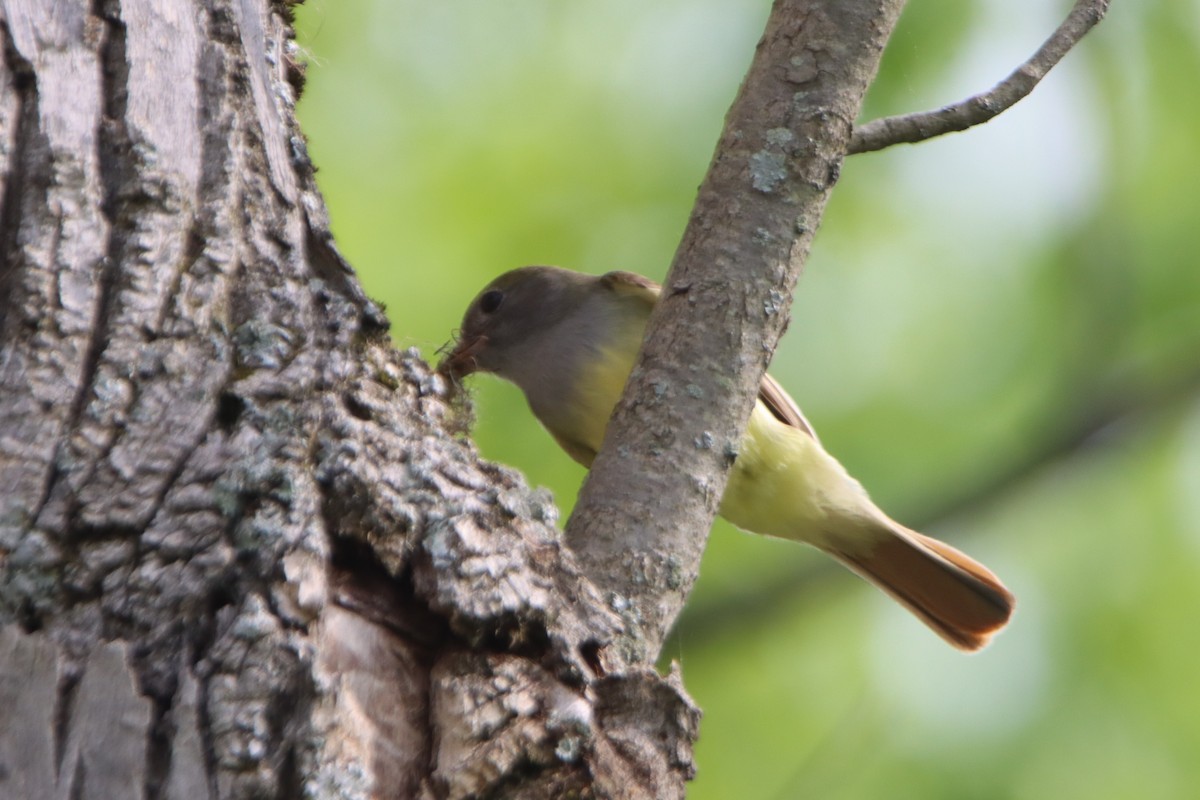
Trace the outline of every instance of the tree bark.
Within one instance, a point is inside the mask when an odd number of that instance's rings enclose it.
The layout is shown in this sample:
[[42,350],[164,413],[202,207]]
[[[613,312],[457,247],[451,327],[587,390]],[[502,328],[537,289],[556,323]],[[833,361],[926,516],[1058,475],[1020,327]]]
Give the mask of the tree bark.
[[611,797],[682,797],[699,715],[678,682],[608,652],[620,625],[583,578],[553,529],[555,510],[511,472],[484,462],[454,432],[443,386],[415,353],[397,354],[386,337],[387,322],[335,250],[292,107],[301,74],[294,63],[287,6],[255,0],[123,0],[96,4],[5,0],[0,28],[4,57],[0,70],[0,623],[0,797],[390,797],[554,796],[573,791]]

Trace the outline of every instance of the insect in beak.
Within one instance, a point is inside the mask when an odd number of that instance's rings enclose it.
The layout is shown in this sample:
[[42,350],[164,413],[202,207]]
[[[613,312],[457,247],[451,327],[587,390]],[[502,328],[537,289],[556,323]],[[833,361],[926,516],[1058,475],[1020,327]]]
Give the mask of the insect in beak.
[[479,335],[471,339],[460,339],[438,365],[437,371],[442,374],[457,382],[460,379],[477,371],[479,367],[475,354],[487,343],[487,336]]

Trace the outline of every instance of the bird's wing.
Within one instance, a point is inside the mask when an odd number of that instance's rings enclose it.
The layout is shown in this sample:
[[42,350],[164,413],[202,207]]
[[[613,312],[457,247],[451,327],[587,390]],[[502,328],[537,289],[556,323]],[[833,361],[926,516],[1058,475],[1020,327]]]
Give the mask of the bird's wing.
[[769,374],[764,374],[759,390],[759,399],[776,418],[787,425],[800,429],[819,442],[817,435],[792,398]]
[[[760,385],[758,398],[779,421],[803,431],[817,440],[817,436],[795,402],[779,384],[768,374],[764,374]],[[600,280],[606,286],[620,295],[645,302],[650,308],[656,303],[661,291],[661,286],[649,279],[634,273],[623,271],[614,271],[601,276]]]
[[601,276],[599,280],[605,286],[620,296],[637,300],[646,304],[651,309],[657,301],[661,291],[660,285],[649,279],[635,273],[624,271],[612,271]]

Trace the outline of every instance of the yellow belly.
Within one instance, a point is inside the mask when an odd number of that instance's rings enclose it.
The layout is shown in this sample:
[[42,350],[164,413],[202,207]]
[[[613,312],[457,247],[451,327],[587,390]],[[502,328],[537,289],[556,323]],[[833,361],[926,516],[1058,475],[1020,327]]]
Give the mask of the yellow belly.
[[[836,537],[835,523],[871,504],[860,486],[808,433],[779,421],[761,402],[757,402],[742,440],[719,511],[720,515],[743,530],[822,546]],[[601,445],[609,417],[624,388],[631,359],[625,347],[603,351],[586,379],[574,387],[571,416],[546,425],[565,448],[586,466]]]
[[820,546],[841,538],[840,524],[870,503],[861,487],[810,435],[775,418],[759,401],[753,411],[719,509],[720,515],[738,527],[751,532],[805,542]]

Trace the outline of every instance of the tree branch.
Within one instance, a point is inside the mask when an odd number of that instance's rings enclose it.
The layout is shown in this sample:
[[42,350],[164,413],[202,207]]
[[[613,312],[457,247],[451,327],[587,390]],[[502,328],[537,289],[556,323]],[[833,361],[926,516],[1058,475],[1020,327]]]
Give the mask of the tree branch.
[[991,90],[937,110],[876,119],[856,128],[848,150],[848,154],[876,151],[901,143],[915,143],[949,133],[961,131],[989,121],[1027,96],[1046,75],[1086,33],[1102,20],[1108,10],[1109,0],[1076,0],[1074,7],[1060,26],[1030,58]]
[[657,307],[648,324],[647,337],[622,400],[609,423],[607,437],[585,483],[565,536],[584,570],[626,620],[628,655],[635,660],[653,660],[697,575],[701,554],[764,369],[786,324],[791,296],[845,153],[863,99],[904,0],[777,0],[749,72],[733,105]]

